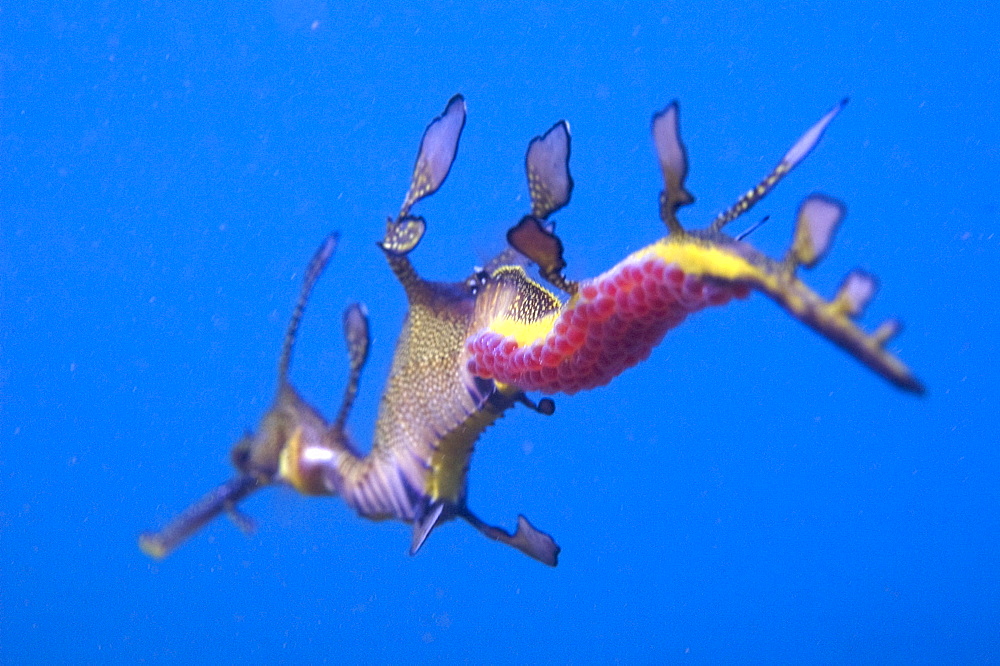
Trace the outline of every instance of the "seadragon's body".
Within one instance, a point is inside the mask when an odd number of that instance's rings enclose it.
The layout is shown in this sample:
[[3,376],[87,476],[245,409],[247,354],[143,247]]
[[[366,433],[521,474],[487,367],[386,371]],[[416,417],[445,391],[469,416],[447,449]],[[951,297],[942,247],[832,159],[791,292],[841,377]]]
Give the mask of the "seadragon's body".
[[[412,554],[439,523],[462,517],[483,534],[555,566],[560,547],[521,515],[514,534],[482,522],[466,505],[466,480],[474,445],[484,430],[518,402],[549,415],[555,406],[548,398],[533,404],[525,392],[572,393],[600,386],[647,357],[667,332],[693,313],[759,291],[902,389],[920,393],[923,388],[902,363],[883,348],[899,326],[890,321],[869,335],[853,322],[875,291],[874,278],[858,271],[848,275],[833,300],[822,299],[797,277],[798,266],[811,267],[822,257],[843,214],[842,205],[822,195],[811,195],[800,207],[794,239],[786,257],[779,262],[721,231],[726,224],[748,210],[811,151],[843,103],[834,108],[798,141],[769,176],[703,231],[686,231],[675,217],[678,209],[694,199],[684,188],[688,162],[679,135],[676,103],[654,117],[653,134],[666,186],[660,197],[660,215],[669,233],[595,278],[576,282],[565,277],[561,243],[548,217],[569,202],[573,183],[568,171],[569,127],[564,121],[530,143],[526,161],[532,211],[507,233],[511,248],[461,282],[445,283],[422,279],[408,257],[427,229],[424,220],[409,213],[413,205],[439,188],[449,172],[465,120],[465,101],[457,95],[424,132],[410,188],[398,217],[389,219],[381,246],[390,267],[404,289],[409,307],[380,406],[371,449],[362,455],[344,430],[370,346],[364,307],[352,305],[343,318],[352,369],[340,411],[329,423],[297,393],[286,379],[296,332],[310,291],[333,253],[335,238],[328,238],[312,260],[286,338],[280,363],[278,395],[256,434],[246,436],[232,451],[238,475],[205,496],[159,532],[141,535],[140,544],[147,553],[161,558],[219,513],[228,512],[245,528],[253,524],[235,508],[242,499],[263,486],[282,482],[307,495],[338,495],[359,514],[370,519],[397,519],[413,524]],[[533,262],[551,289],[532,278],[525,269]]]

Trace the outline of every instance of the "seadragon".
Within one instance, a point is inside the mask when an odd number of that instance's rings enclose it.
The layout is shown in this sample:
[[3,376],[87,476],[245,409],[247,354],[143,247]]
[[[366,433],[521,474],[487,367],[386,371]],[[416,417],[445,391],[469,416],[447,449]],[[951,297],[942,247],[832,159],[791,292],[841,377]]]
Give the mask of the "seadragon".
[[[509,248],[459,282],[433,282],[420,276],[409,257],[426,232],[426,220],[411,213],[414,204],[438,190],[451,170],[466,117],[465,100],[457,94],[424,131],[408,191],[397,217],[388,219],[380,248],[407,297],[408,309],[380,404],[371,449],[362,454],[345,428],[371,344],[365,307],[349,305],[342,318],[350,370],[338,413],[330,423],[288,381],[294,342],[311,291],[335,251],[336,235],[328,236],[310,262],[279,355],[277,396],[254,433],[245,435],[231,450],[236,475],[198,500],[159,531],[140,535],[141,550],[156,558],[164,557],[219,514],[228,513],[242,529],[251,530],[254,522],[238,510],[239,503],[260,488],[282,483],[305,495],[338,495],[361,516],[374,520],[397,519],[413,525],[410,553],[415,554],[438,524],[461,518],[489,538],[507,544],[548,565],[556,566],[560,546],[521,514],[513,533],[483,521],[467,505],[467,477],[474,445],[485,429],[518,403],[545,415],[555,412],[551,398],[532,401],[527,392],[571,394],[603,385],[646,358],[666,333],[695,312],[760,292],[900,389],[920,394],[924,387],[885,346],[901,327],[891,319],[868,334],[856,322],[878,287],[873,275],[857,270],[848,274],[832,299],[824,299],[799,279],[799,268],[812,268],[824,256],[846,211],[839,201],[818,193],[805,198],[798,210],[792,241],[783,259],[770,258],[745,241],[746,232],[734,238],[724,233],[725,226],[748,211],[809,154],[846,101],[839,103],[810,128],[762,181],[700,231],[683,228],[676,213],[695,198],[684,188],[689,163],[679,133],[679,108],[675,101],[653,117],[652,134],[665,185],[659,196],[659,215],[668,233],[595,278],[576,281],[566,277],[563,246],[550,217],[568,203],[574,185],[569,171],[570,131],[564,120],[530,142],[525,159],[531,209],[507,234]],[[535,264],[541,280],[534,279],[526,269]]]

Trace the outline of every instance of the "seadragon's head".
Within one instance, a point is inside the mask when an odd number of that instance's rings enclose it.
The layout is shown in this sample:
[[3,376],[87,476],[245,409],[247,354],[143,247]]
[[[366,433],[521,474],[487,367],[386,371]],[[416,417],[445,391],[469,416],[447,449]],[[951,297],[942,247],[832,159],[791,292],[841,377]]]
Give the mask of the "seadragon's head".
[[313,287],[327,265],[336,247],[337,235],[326,238],[309,263],[298,299],[285,336],[278,369],[278,388],[274,401],[255,431],[246,433],[231,450],[230,459],[237,472],[233,478],[212,490],[186,509],[160,531],[140,534],[139,544],[143,551],[157,559],[165,557],[202,527],[222,513],[228,514],[240,528],[247,532],[254,530],[254,521],[239,510],[238,504],[257,490],[275,484],[287,485],[306,495],[329,495],[339,493],[336,463],[339,456],[349,455],[354,450],[344,425],[357,392],[360,374],[368,356],[369,336],[367,319],[363,306],[356,304],[349,306],[344,315],[344,330],[350,356],[350,373],[339,412],[333,423],[327,423],[319,412],[302,398],[288,380],[291,359],[298,328]]

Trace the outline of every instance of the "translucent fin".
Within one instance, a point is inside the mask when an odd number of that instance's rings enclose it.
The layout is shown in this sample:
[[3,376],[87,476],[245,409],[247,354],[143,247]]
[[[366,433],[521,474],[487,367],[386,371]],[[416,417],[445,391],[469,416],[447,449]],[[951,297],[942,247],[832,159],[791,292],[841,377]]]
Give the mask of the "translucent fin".
[[805,199],[799,208],[793,242],[786,259],[791,265],[802,265],[810,269],[824,256],[830,245],[835,231],[846,214],[846,208],[837,200],[818,194],[813,194]]
[[436,191],[447,177],[456,154],[460,136],[466,119],[466,107],[463,95],[457,94],[450,99],[443,113],[430,123],[424,133],[414,168],[410,187],[400,211],[399,218],[405,218],[413,204]]
[[396,221],[388,220],[385,237],[379,245],[384,250],[394,256],[403,256],[409,253],[418,245],[426,230],[426,223],[422,217],[408,216]]
[[563,255],[563,246],[561,241],[549,226],[544,225],[534,216],[525,216],[517,225],[508,231],[507,238],[509,244],[538,265],[542,277],[557,287],[571,294],[576,292],[576,284],[565,279],[562,272],[566,265]]
[[861,270],[855,270],[847,275],[839,288],[834,301],[835,306],[847,315],[853,318],[859,317],[875,294],[878,286],[875,277]]
[[694,198],[684,187],[688,169],[688,162],[685,148],[680,138],[679,129],[679,104],[674,100],[664,110],[654,115],[652,121],[652,135],[664,180],[665,188],[660,195],[660,216],[671,232],[679,233],[683,231],[675,215],[678,209],[693,202]]
[[896,319],[889,319],[884,322],[871,334],[871,338],[881,347],[885,345],[889,340],[899,334],[902,329],[902,324]]
[[554,224],[545,220],[568,203],[573,187],[573,181],[569,172],[570,136],[568,123],[564,120],[558,122],[543,135],[535,137],[529,144],[525,160],[530,196],[532,203],[532,214],[525,217],[507,233],[507,240],[512,247],[538,265],[542,277],[554,286],[570,294],[576,294],[577,284],[565,278],[562,273],[566,265],[563,254],[563,244],[554,232]]
[[238,527],[242,533],[248,536],[253,535],[256,531],[256,523],[253,518],[241,510],[234,504],[228,507],[226,512],[231,521]]
[[848,103],[848,98],[844,98],[802,136],[784,156],[782,163],[788,165],[787,170],[791,170],[810,153],[820,140],[825,129],[835,117]]
[[343,318],[343,329],[348,348],[350,368],[348,380],[337,416],[333,426],[334,430],[343,430],[357,394],[362,371],[367,360],[370,346],[370,335],[367,314],[363,304],[354,303],[345,310]]
[[535,138],[530,142],[526,157],[526,169],[532,206],[532,216],[544,220],[569,202],[574,183],[569,172],[570,140],[569,124],[563,119],[557,123],[543,135]]
[[436,526],[442,514],[444,506],[443,502],[437,502],[422,516],[414,521],[410,552],[411,557],[417,553],[429,535]]
[[848,99],[844,98],[826,114],[800,138],[786,154],[772,172],[755,187],[747,192],[731,207],[717,217],[709,227],[711,231],[719,231],[727,224],[750,209],[773,189],[781,179],[785,176],[800,162],[806,157],[817,144],[826,128],[847,103]]
[[327,265],[335,250],[339,236],[337,233],[331,233],[323,242],[308,264],[299,296],[284,339],[282,352],[279,360],[278,377],[279,386],[286,383],[296,336],[305,308],[313,287]]
[[523,515],[519,515],[516,531],[512,534],[501,528],[489,525],[485,523],[466,508],[462,513],[462,517],[483,534],[489,538],[513,547],[541,562],[550,566],[556,566],[561,549],[549,535],[536,529]]

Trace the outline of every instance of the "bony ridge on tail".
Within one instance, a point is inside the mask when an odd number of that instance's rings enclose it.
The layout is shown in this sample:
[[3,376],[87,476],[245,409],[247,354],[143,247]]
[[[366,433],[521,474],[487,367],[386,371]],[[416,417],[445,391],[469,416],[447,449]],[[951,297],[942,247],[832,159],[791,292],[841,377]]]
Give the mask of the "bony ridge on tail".
[[[605,384],[647,356],[667,332],[694,312],[760,291],[794,316],[903,390],[921,394],[923,386],[884,345],[900,328],[893,319],[867,334],[855,322],[876,290],[874,278],[858,270],[848,274],[833,300],[824,300],[797,277],[798,267],[812,268],[825,253],[844,214],[844,205],[824,195],[810,195],[799,208],[793,241],[784,259],[773,260],[738,238],[726,236],[722,228],[754,206],[813,149],[846,100],[837,105],[799,139],[769,175],[703,230],[685,230],[676,212],[695,199],[684,187],[688,167],[676,101],[654,116],[651,129],[664,180],[658,212],[669,233],[593,279],[574,281],[564,276],[563,246],[549,217],[568,203],[574,185],[569,172],[570,134],[565,120],[530,142],[525,161],[532,211],[507,233],[510,248],[459,283],[432,282],[421,278],[409,258],[426,231],[425,219],[411,214],[412,206],[441,187],[452,165],[466,117],[464,98],[456,95],[424,132],[410,185],[398,216],[389,219],[380,247],[406,294],[409,308],[380,405],[371,451],[362,456],[344,429],[370,346],[367,317],[362,305],[350,305],[343,318],[351,368],[338,416],[330,424],[296,392],[287,379],[295,337],[309,294],[333,253],[337,237],[328,237],[310,262],[280,357],[277,396],[255,434],[246,435],[232,450],[237,475],[203,497],[158,532],[139,537],[144,552],[162,558],[217,515],[227,513],[246,530],[253,522],[237,510],[238,503],[265,485],[286,484],[307,495],[339,495],[364,518],[402,520],[414,525],[410,553],[416,552],[437,525],[460,517],[485,535],[554,567],[560,548],[521,515],[514,533],[486,524],[467,507],[467,475],[475,443],[484,430],[518,402],[546,415],[555,408],[548,397],[532,403],[526,391],[573,393]],[[535,263],[543,280],[569,297],[565,302],[526,273],[526,264]]]

